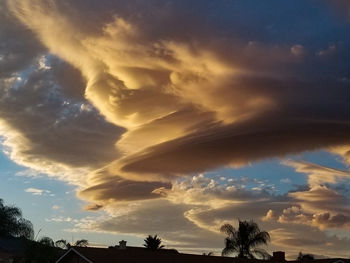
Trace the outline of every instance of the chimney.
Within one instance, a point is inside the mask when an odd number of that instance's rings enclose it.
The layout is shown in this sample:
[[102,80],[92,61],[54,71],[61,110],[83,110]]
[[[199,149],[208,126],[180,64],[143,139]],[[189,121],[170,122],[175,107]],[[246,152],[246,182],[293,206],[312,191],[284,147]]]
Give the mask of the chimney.
[[119,242],[119,249],[126,249],[126,247],[127,241],[123,240],[122,240],[120,241]]
[[273,261],[284,262],[285,260],[285,252],[281,251],[275,251],[277,252],[273,252],[273,256],[272,259]]

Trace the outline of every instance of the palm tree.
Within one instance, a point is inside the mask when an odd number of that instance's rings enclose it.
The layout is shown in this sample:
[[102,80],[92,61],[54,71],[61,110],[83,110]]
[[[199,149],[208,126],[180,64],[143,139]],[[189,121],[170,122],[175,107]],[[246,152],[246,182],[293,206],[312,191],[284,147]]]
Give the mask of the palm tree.
[[29,239],[33,239],[34,237],[33,225],[30,221],[23,218],[22,213],[20,209],[14,206],[8,206],[4,205],[3,201],[4,200],[0,199],[0,236],[24,237]]
[[157,250],[161,249],[165,246],[161,245],[161,241],[162,242],[160,238],[156,235],[152,237],[151,235],[147,235],[149,236],[145,238],[147,239],[144,239],[145,242],[144,247],[148,248],[146,249]]
[[261,231],[256,223],[252,221],[242,221],[238,220],[239,224],[237,231],[232,225],[228,224],[224,224],[219,230],[227,235],[225,239],[225,247],[222,252],[222,255],[226,255],[234,253],[237,254],[238,258],[247,258],[252,259],[258,257],[265,259],[269,258],[270,256],[266,251],[262,249],[256,248],[261,245],[266,245],[269,240],[270,242],[270,235],[265,231]]

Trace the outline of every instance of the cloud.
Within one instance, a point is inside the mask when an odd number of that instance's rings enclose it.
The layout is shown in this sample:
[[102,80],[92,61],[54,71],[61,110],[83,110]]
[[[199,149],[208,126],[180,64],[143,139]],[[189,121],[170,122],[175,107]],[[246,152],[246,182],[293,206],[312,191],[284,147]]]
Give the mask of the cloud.
[[325,49],[321,50],[318,52],[317,51],[317,55],[321,57],[325,57],[333,55],[337,50],[337,49],[336,45],[333,44],[329,46]]
[[199,227],[184,217],[184,213],[190,208],[186,205],[174,204],[166,200],[151,200],[147,201],[137,202],[125,206],[109,207],[111,214],[107,217],[85,221],[74,224],[72,231],[85,232],[99,232],[121,234],[127,233],[136,235],[140,237],[144,237],[150,233],[157,233],[162,239],[165,244],[170,247],[175,247],[186,250],[194,250],[203,249],[207,247],[215,250],[220,251],[219,247],[223,241],[223,237],[219,233],[215,233]]
[[[332,215],[331,213],[327,212],[315,214],[311,214],[304,211],[301,207],[294,206],[283,210],[283,212],[278,218],[278,222],[288,224],[292,223],[297,224],[303,224],[317,227],[322,230],[326,229],[339,228],[344,230],[349,229],[350,225],[350,216],[342,214],[338,214]],[[272,216],[272,209],[266,215],[266,220],[276,219],[275,215]]]
[[34,195],[40,196],[42,195],[46,195],[51,193],[51,191],[42,189],[34,188],[29,188],[25,189],[25,192],[30,193]]
[[155,191],[160,188],[165,189],[171,186],[169,183],[155,182],[140,182],[125,180],[117,176],[113,178],[108,178],[104,183],[96,184],[90,187],[84,189],[78,193],[78,196],[85,199],[89,200],[88,199],[101,204],[96,206],[88,206],[88,210],[98,208],[105,202],[117,202],[130,201],[151,199],[161,197]]
[[1,26],[0,37],[1,41],[0,52],[0,78],[4,78],[11,77],[12,73],[20,70],[25,68],[30,65],[35,57],[45,50],[44,46],[41,45],[39,41],[34,38],[31,31],[29,30],[22,24],[14,18],[3,3],[1,3],[0,8],[0,22]]
[[[73,182],[77,180],[67,178],[67,174],[71,173],[79,175],[89,169],[97,168],[118,156],[118,152],[113,145],[123,130],[107,123],[86,101],[67,98],[63,95],[60,84],[55,81],[55,72],[60,70],[48,63],[51,68],[40,68],[37,63],[26,75],[26,79],[17,81],[10,79],[2,85],[3,88],[0,93],[1,107],[0,105],[1,123],[0,131],[5,138],[4,143],[8,150],[10,157],[18,163],[42,172],[52,174],[61,174],[60,178]],[[46,59],[56,61],[55,57]]]
[[[174,185],[172,189],[163,192],[165,198],[147,200],[122,203],[111,203],[104,207],[109,215],[75,223],[71,230],[79,232],[97,232],[123,234],[128,233],[143,237],[150,233],[156,233],[160,235],[167,245],[189,250],[196,251],[209,247],[217,253],[221,252],[224,237],[219,231],[220,226],[225,223],[236,224],[237,220],[254,219],[263,230],[267,230],[272,235],[272,244],[268,247],[271,251],[281,249],[286,250],[289,258],[301,251],[326,256],[347,255],[347,249],[348,239],[335,235],[330,234],[326,235],[322,230],[336,228],[346,230],[346,224],[340,224],[342,219],[344,223],[347,218],[333,217],[327,217],[326,213],[315,216],[299,207],[299,201],[288,195],[278,196],[262,192],[257,194],[252,190],[245,190],[239,189],[239,185],[223,186],[203,175],[201,175]],[[317,239],[304,237],[306,232],[311,233]],[[225,188],[231,189],[226,192]],[[320,227],[322,223],[324,227]]]
[[[335,228],[348,228],[350,212],[349,206],[350,200],[345,196],[332,189],[325,186],[312,187],[309,191],[289,193],[296,201],[298,201],[302,209],[306,211],[307,214],[309,214],[309,219],[304,221],[309,224],[318,226],[322,228],[328,227]],[[298,212],[302,217],[303,213]],[[329,220],[329,224],[325,223]],[[336,222],[340,223],[337,226]],[[305,219],[307,219],[307,215]],[[336,220],[341,219],[343,220]]]
[[346,171],[339,170],[324,166],[311,163],[299,162],[289,160],[282,163],[294,167],[297,172],[306,174],[308,178],[308,188],[292,191],[287,194],[290,199],[288,206],[279,212],[274,211],[273,209],[269,210],[263,218],[265,220],[277,221],[281,223],[308,225],[322,229],[339,229],[348,230],[350,225],[350,211],[349,207],[350,201],[348,197],[347,190],[335,186],[337,183],[346,181],[349,177],[349,173]]
[[179,182],[174,182],[171,189],[160,188],[154,192],[156,192],[175,203],[183,203],[195,205],[200,205],[204,204],[207,206],[216,207],[220,207],[228,203],[233,202],[237,204],[252,200],[263,200],[271,196],[269,188],[265,186],[257,191],[253,191],[250,189],[246,189],[244,183],[240,183],[239,180],[227,182],[228,183],[223,184],[219,181],[206,177],[203,173],[193,177]]
[[281,183],[290,184],[292,183],[291,179],[287,178],[284,178],[280,180]]
[[84,210],[89,211],[97,211],[103,208],[103,205],[96,204],[92,203],[88,204],[84,206]]
[[350,17],[350,6],[349,1],[345,0],[325,0],[325,1],[329,6],[333,8],[333,10],[337,12],[337,14],[338,14],[347,19]]
[[[215,181],[202,174],[173,184],[171,189],[162,187],[154,191],[160,198],[144,200],[135,200],[131,202],[111,202],[105,204],[104,209],[108,215],[74,224],[72,230],[80,232],[100,232],[122,234],[129,233],[142,237],[150,233],[157,233],[165,241],[168,246],[174,246],[185,251],[197,251],[208,247],[220,254],[224,236],[218,231],[223,222],[235,222],[239,215],[245,214],[249,219],[265,213],[267,204],[272,196],[265,190],[256,191],[243,188],[245,180],[231,180],[224,185],[220,185],[223,180]],[[280,203],[284,198],[277,198],[276,205],[279,199]],[[247,214],[248,210],[252,214]]]
[[306,54],[306,50],[305,49],[302,45],[296,44],[297,45],[293,45],[291,48],[291,53],[296,56],[299,57],[301,57],[305,55]]
[[325,228],[340,228],[338,227],[350,229],[350,216],[348,215],[341,214],[337,214],[333,216],[329,213],[322,213],[324,214],[319,214],[314,216],[313,220],[314,224],[318,225],[319,226],[324,229]]
[[[158,145],[137,154],[128,157],[121,161],[122,170],[126,172],[143,173],[158,173],[163,172],[182,173],[186,173],[213,169],[219,166],[223,166],[231,164],[239,165],[246,164],[250,161],[257,161],[268,157],[281,156],[306,150],[315,150],[320,147],[324,147],[343,142],[348,140],[345,131],[349,128],[347,124],[335,123],[332,124],[327,121],[316,121],[306,120],[292,121],[278,120],[275,115],[272,121],[266,119],[254,120],[254,123],[246,123],[223,126],[219,126],[191,135]],[[269,144],[273,137],[273,145]],[[176,164],[181,163],[181,166]]]
[[[277,228],[271,231],[270,232],[271,236],[274,243],[279,245],[280,249],[283,249],[289,252],[289,258],[294,260],[300,251],[303,251],[303,253],[310,253],[324,257],[326,256],[330,257],[337,258],[341,255],[347,256],[348,252],[346,248],[349,244],[350,240],[347,238],[342,238],[336,235],[330,236],[321,231],[315,230],[308,226],[302,226],[298,225],[297,227],[290,225],[292,226]],[[310,233],[310,236],[304,234],[306,233]]]
[[[303,53],[304,46],[294,43],[289,46],[273,45],[240,39],[240,35],[230,37],[223,41],[216,39],[219,33],[210,26],[198,31],[198,25],[207,20],[203,17],[184,16],[183,22],[192,34],[189,42],[186,33],[174,27],[173,31],[165,30],[177,23],[182,4],[161,5],[158,16],[146,16],[154,3],[146,5],[136,1],[126,7],[117,2],[99,8],[93,3],[48,2],[44,0],[23,0],[6,2],[11,14],[33,32],[33,37],[61,60],[51,59],[49,65],[30,75],[27,79],[44,78],[61,87],[60,96],[78,100],[82,109],[92,108],[82,99],[83,94],[110,124],[104,123],[94,111],[84,110],[74,122],[83,134],[79,134],[74,125],[69,131],[67,123],[72,124],[71,116],[57,116],[57,112],[63,110],[60,105],[51,110],[55,114],[47,117],[51,122],[60,118],[55,131],[65,139],[56,146],[55,155],[47,144],[31,150],[38,155],[65,166],[97,168],[105,164],[111,175],[117,174],[127,180],[171,180],[178,175],[209,170],[222,166],[239,165],[271,157],[348,143],[349,126],[343,113],[346,102],[342,100],[345,90],[344,83],[338,83],[334,78],[335,70],[324,82],[325,87],[331,86],[334,92],[329,96],[325,97],[317,91],[318,76],[308,76],[307,63],[323,63],[312,57],[304,66],[294,55]],[[73,101],[63,111],[76,113]],[[73,145],[84,138],[84,147]],[[307,97],[309,93],[315,94],[312,103]],[[25,155],[21,153],[11,158],[18,160]],[[131,15],[136,9],[140,14],[139,18]],[[89,15],[89,10],[95,10],[92,21]],[[39,140],[33,136],[28,141],[33,143]],[[80,150],[92,154],[82,157]],[[300,75],[299,67],[305,67],[305,71]],[[195,6],[191,4],[189,12],[195,11]],[[32,79],[27,86],[37,85]],[[91,126],[92,122],[95,126],[95,132],[91,132]],[[93,155],[92,148],[101,150]],[[106,9],[114,11],[106,16]],[[18,161],[30,166],[29,161]],[[11,144],[12,152],[18,146]],[[211,41],[203,42],[210,35]],[[327,103],[328,108],[318,107]],[[161,24],[157,24],[158,19],[164,20]],[[15,80],[11,85],[20,85]],[[227,52],[229,46],[234,52]],[[68,134],[78,135],[71,138]]]
[[[9,1],[8,5],[13,15],[34,32],[40,42],[53,53],[79,70],[86,83],[85,96],[109,122],[127,129],[120,140],[116,139],[117,147],[124,153],[124,158],[111,164],[113,172],[125,177],[142,181],[143,173],[156,174],[164,179],[177,174],[204,171],[227,165],[240,165],[252,161],[349,143],[349,127],[344,111],[347,105],[343,95],[347,90],[344,83],[336,81],[337,71],[333,71],[323,80],[322,87],[332,87],[333,92],[326,96],[318,91],[320,75],[309,72],[308,63],[319,64],[320,69],[326,66],[312,56],[304,65],[294,54],[301,54],[301,46],[294,43],[289,46],[273,45],[251,41],[244,43],[240,36],[230,37],[223,41],[216,39],[219,33],[209,26],[198,31],[199,22],[208,22],[202,17],[185,16],[182,22],[191,34],[190,41],[185,41],[187,32],[179,31],[175,25],[172,31],[166,30],[177,23],[182,4],[161,5],[158,16],[146,16],[154,3],[146,4],[136,1],[124,8],[118,1],[107,6],[115,11],[104,17],[105,8],[99,7],[94,15],[94,21],[88,20],[88,10],[97,6],[89,2],[78,12],[81,3],[47,2],[43,0],[24,0],[20,1]],[[131,15],[136,9],[140,14],[139,18]],[[307,94],[314,94],[313,101],[309,100]],[[190,13],[196,8],[191,4],[189,8]],[[160,18],[162,22],[152,31]],[[299,67],[304,67],[304,72],[300,72]],[[202,42],[209,37],[211,41]],[[70,11],[65,13],[67,5]],[[227,52],[229,46],[233,52]],[[73,14],[79,12],[79,16]]]
[[299,162],[287,160],[282,163],[293,168],[299,173],[303,173],[307,175],[308,181],[309,186],[315,186],[328,183],[333,184],[346,180],[350,179],[350,171],[335,169],[333,168],[306,162]]
[[57,222],[55,223],[67,222],[78,223],[79,221],[79,220],[71,218],[72,217],[68,217],[58,216],[60,217],[46,218],[45,217],[45,221],[48,222]]
[[336,147],[332,147],[328,150],[331,150],[329,151],[340,156],[343,160],[345,164],[349,164],[350,162],[350,146],[348,145],[343,145]]

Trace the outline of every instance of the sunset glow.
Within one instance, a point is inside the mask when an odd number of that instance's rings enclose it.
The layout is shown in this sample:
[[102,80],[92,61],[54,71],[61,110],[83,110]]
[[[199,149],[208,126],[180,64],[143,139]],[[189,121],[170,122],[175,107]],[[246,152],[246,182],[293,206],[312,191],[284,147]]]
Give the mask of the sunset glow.
[[284,250],[289,259],[295,259],[300,250],[322,257],[350,257],[350,2],[346,0],[303,0],[283,1],[239,0],[217,1],[211,0],[129,1],[57,0],[0,0],[0,149],[0,198],[19,205],[38,230],[57,239],[87,238],[93,244],[100,246],[114,245],[122,238],[135,245],[141,245],[144,236],[158,234],[168,248],[197,253],[212,251],[220,255],[224,237],[219,231],[221,224],[252,219],[272,235],[268,251]]

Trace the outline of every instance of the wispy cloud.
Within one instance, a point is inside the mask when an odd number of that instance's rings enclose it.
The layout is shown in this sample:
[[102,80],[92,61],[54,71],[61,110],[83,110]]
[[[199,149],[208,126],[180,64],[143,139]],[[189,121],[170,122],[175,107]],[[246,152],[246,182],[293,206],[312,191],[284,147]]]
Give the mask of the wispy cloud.
[[322,184],[328,183],[333,184],[346,180],[350,180],[350,171],[336,169],[329,167],[312,163],[306,162],[299,162],[288,160],[284,161],[283,160],[283,164],[295,168],[296,172],[303,173],[308,177],[308,184],[311,186],[316,186]]
[[42,189],[34,188],[28,188],[24,190],[26,191],[24,192],[30,193],[34,195],[40,196],[43,195],[51,195],[51,191]]
[[53,222],[60,223],[64,222],[69,223],[78,223],[79,221],[78,219],[74,219],[70,217],[69,217],[57,216],[59,217],[46,218],[45,221],[48,222]]

